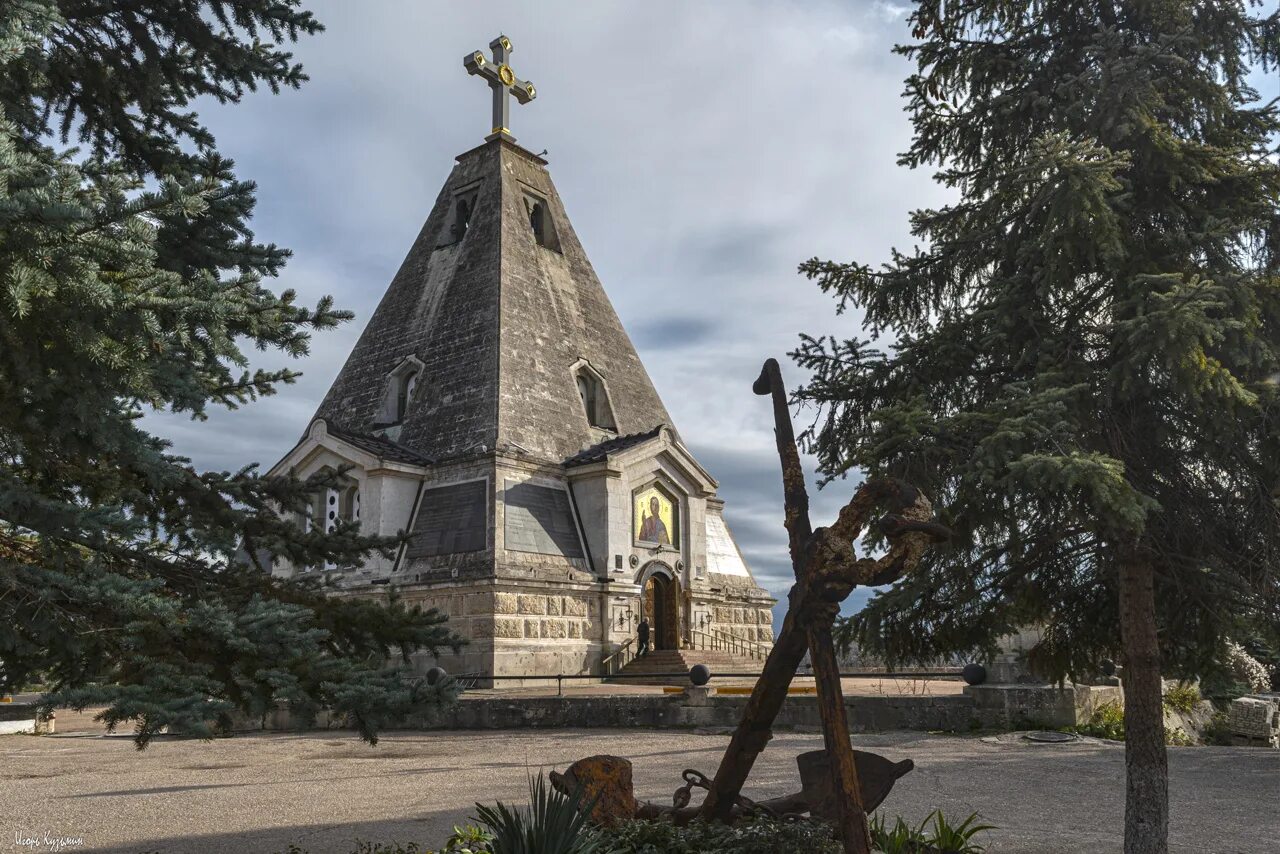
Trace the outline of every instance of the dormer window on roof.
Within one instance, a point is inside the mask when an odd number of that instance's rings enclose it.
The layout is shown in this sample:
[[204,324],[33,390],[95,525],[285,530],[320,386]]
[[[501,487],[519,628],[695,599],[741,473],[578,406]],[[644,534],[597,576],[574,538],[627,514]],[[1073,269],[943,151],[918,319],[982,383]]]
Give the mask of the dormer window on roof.
[[524,195],[524,202],[529,221],[530,227],[537,245],[560,252],[560,245],[555,227],[546,200],[530,192],[526,191]]
[[415,357],[410,356],[399,364],[387,377],[387,384],[380,416],[376,422],[383,425],[400,424],[412,409],[417,398],[423,375],[424,364]]
[[472,210],[471,207],[471,200],[464,197],[456,200],[452,233],[455,242],[460,242],[465,235]]
[[397,421],[402,421],[408,411],[408,407],[414,396],[417,387],[418,371],[410,371],[401,378],[398,385],[397,402],[396,407]]
[[613,416],[607,390],[601,377],[589,364],[582,362],[574,371],[575,379],[586,417],[591,426],[600,429],[616,432],[616,422]]
[[452,245],[459,243],[464,239],[477,203],[478,185],[474,183],[455,193],[447,209],[445,224],[437,243],[437,248]]

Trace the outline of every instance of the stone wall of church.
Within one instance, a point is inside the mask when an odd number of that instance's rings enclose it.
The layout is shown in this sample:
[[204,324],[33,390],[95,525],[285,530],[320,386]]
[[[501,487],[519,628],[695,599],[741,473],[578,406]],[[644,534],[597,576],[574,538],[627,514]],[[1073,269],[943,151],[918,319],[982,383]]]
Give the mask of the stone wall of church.
[[774,640],[772,600],[765,591],[756,586],[754,582],[735,576],[711,574],[709,580],[717,602],[711,607],[711,618],[713,626],[737,638],[771,647]]
[[773,644],[772,610],[767,608],[751,607],[736,607],[737,602],[720,606],[714,606],[712,610],[713,625],[740,639],[769,646]]
[[[446,650],[436,657],[424,652],[414,656],[414,668],[420,673],[437,664],[453,674],[491,674],[510,677],[531,675],[587,674],[596,672],[601,659],[634,633],[640,609],[635,585],[557,581],[523,581],[500,578],[480,581],[409,584],[398,589],[405,603],[436,609],[448,617],[448,627],[469,641],[458,654]],[[744,588],[694,592],[695,609],[709,617],[708,628],[766,647],[773,645],[772,609],[759,592]],[[364,587],[345,594],[383,598],[386,588]],[[619,629],[618,613],[629,609],[633,618]],[[504,680],[499,684],[509,686],[526,683]]]
[[[445,582],[428,586],[417,584],[407,585],[397,590],[407,605],[417,605],[425,609],[434,608],[448,617],[447,629],[467,639],[468,643],[457,653],[444,649],[437,658],[424,651],[414,654],[413,668],[420,674],[437,664],[453,674],[491,672],[492,654],[494,589],[487,584]],[[385,589],[376,594],[367,588],[354,595],[385,595]]]
[[[420,673],[437,664],[453,674],[479,673],[506,676],[573,674],[593,672],[601,657],[603,595],[598,584],[549,585],[521,584],[492,579],[487,583],[410,585],[400,590],[405,602],[439,610],[449,618],[448,627],[469,641],[459,654],[446,651],[436,657],[424,652],[415,656],[414,667]],[[503,681],[503,685],[522,684]]]
[[[772,598],[747,574],[708,572],[705,557],[708,496],[668,459],[670,448],[626,466],[614,477],[603,471],[575,480],[572,492],[560,466],[506,450],[428,467],[412,531],[415,538],[388,579],[408,603],[436,609],[448,618],[448,627],[468,642],[459,652],[417,653],[413,664],[420,673],[437,664],[451,673],[505,676],[497,685],[520,685],[519,677],[598,674],[602,658],[634,637],[642,612],[642,586],[648,575],[660,572],[678,585],[679,637],[696,647],[714,632],[764,647],[773,644]],[[660,548],[636,542],[631,522],[633,495],[656,477],[663,478],[680,500],[679,534],[674,545]],[[381,598],[389,588],[366,583],[346,589],[345,594]],[[430,543],[457,545],[465,542],[467,549],[430,553]],[[575,508],[599,527],[579,526],[573,517]],[[586,548],[605,546],[591,560]],[[475,536],[460,534],[478,526]]]
[[600,584],[575,582],[537,582],[513,583],[509,580],[499,580],[494,601],[494,639],[493,674],[506,676],[572,674],[588,674],[596,671],[602,654],[602,620],[603,598]]
[[496,591],[493,598],[494,620],[493,636],[502,639],[549,640],[593,640],[599,637],[600,599],[598,593],[592,592],[567,595],[544,592],[522,592],[518,589]]

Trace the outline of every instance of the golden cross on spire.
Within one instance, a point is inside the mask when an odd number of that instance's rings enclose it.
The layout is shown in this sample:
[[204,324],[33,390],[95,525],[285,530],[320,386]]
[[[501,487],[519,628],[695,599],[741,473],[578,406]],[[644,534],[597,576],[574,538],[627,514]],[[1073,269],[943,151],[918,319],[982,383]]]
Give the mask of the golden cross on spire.
[[509,58],[513,49],[510,40],[504,35],[500,35],[488,44],[492,51],[492,60],[486,59],[482,51],[476,51],[464,57],[464,65],[469,74],[481,76],[487,81],[492,91],[493,107],[493,127],[487,139],[501,137],[511,141],[515,139],[509,128],[509,106],[512,93],[522,105],[536,98],[536,90],[533,83],[518,79],[509,64]]

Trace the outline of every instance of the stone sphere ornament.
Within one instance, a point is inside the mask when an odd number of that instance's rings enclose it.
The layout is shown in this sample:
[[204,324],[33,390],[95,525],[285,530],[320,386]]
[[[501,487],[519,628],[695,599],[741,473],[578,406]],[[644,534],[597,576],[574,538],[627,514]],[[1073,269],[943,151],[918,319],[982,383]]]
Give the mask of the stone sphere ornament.
[[964,666],[961,674],[964,681],[969,685],[974,686],[983,684],[986,680],[987,676],[986,668],[982,665],[977,663],[971,663]]
[[1112,659],[1103,659],[1100,663],[1101,672],[1104,676],[1111,677],[1115,675],[1117,671],[1117,665]]
[[447,675],[446,671],[442,668],[438,666],[433,666],[426,672],[425,677],[427,685],[434,687],[445,679]]
[[707,684],[711,677],[711,672],[707,666],[703,664],[697,664],[690,668],[689,675],[691,683],[696,686],[703,686]]

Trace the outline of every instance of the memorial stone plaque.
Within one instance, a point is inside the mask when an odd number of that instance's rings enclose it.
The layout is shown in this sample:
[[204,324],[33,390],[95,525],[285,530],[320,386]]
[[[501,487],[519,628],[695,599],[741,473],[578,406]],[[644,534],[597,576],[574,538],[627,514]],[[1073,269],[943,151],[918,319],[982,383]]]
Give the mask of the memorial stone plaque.
[[410,545],[407,554],[411,558],[477,551],[485,549],[487,544],[487,481],[479,480],[424,490]]
[[504,531],[506,550],[565,556],[569,558],[583,558],[584,554],[573,517],[568,495],[565,490],[506,480],[504,493],[505,517]]

